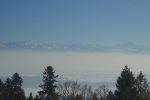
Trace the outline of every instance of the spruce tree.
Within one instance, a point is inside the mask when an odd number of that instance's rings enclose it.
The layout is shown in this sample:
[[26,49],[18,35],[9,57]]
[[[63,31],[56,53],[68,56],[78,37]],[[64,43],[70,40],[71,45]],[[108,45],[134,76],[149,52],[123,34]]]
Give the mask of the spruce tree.
[[3,99],[6,100],[15,100],[11,97],[13,97],[12,93],[13,94],[12,86],[12,82],[10,78],[7,78],[5,81],[4,86],[3,95]]
[[25,100],[25,97],[24,92],[21,86],[22,86],[22,82],[23,82],[22,78],[20,77],[18,73],[15,73],[11,78],[7,78],[5,81],[5,83],[2,82],[2,80],[0,80],[0,100]]
[[32,93],[31,91],[27,100],[34,100],[33,97]]
[[35,95],[34,100],[40,100],[40,99],[38,95]]
[[3,85],[3,82],[1,78],[0,79],[0,87],[4,86]]
[[4,84],[2,80],[1,79],[0,77],[0,100],[4,99],[3,98],[4,93],[3,95],[3,93],[5,88],[4,89]]
[[43,75],[43,81],[42,79],[43,82],[44,83],[39,86],[42,88],[42,91],[39,91],[40,95],[44,95],[44,96],[46,99],[47,100],[54,98],[58,97],[57,96],[56,92],[55,91],[56,86],[55,82],[56,84],[56,79],[58,76],[59,75],[55,75],[55,71],[52,66],[46,66],[48,67],[44,70]]
[[105,100],[115,100],[114,95],[112,91],[109,91],[108,96],[107,94],[107,99]]
[[136,80],[133,74],[128,67],[129,66],[125,66],[121,73],[122,74],[118,77],[116,85],[117,90],[115,92],[115,100],[138,100],[138,93],[136,87]]
[[92,98],[92,100],[98,100],[97,94],[95,93],[93,93]]
[[22,88],[23,79],[21,77],[18,73],[14,73],[16,74],[13,74],[11,81],[12,80],[11,82],[13,91],[13,98],[16,100],[24,100],[25,98],[24,90]]
[[136,85],[139,95],[139,100],[149,100],[150,98],[150,91],[149,84],[146,78],[145,79],[145,75],[141,72],[140,72],[137,77],[136,80]]

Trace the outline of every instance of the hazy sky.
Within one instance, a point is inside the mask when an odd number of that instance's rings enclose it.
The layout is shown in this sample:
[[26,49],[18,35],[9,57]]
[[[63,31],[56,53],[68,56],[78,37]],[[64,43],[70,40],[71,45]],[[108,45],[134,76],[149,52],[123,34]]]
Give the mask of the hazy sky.
[[[22,76],[37,76],[37,78],[31,77],[33,82],[25,80],[25,85],[28,89],[27,84],[35,83],[35,88],[38,88],[38,75],[41,75],[45,67],[49,65],[53,66],[57,74],[61,75],[65,75],[74,79],[92,81],[92,80],[99,81],[112,81],[116,80],[116,76],[120,75],[121,69],[127,64],[135,74],[142,70],[145,74],[149,74],[150,68],[150,22],[150,0],[0,0],[0,76],[9,76],[18,71]],[[35,92],[36,90],[31,89],[27,90],[25,91],[31,91]]]
[[150,39],[149,29],[150,25],[150,15],[149,11],[150,7],[150,0],[43,0],[1,0],[0,3],[0,41],[20,41],[43,42],[47,42],[70,43],[88,43],[108,45],[109,44],[115,44],[132,42],[133,43],[145,45],[149,45]]
[[94,53],[72,52],[21,52],[23,51],[18,52],[2,51],[4,52],[0,52],[0,68],[1,72],[0,75],[4,76],[11,75],[16,72],[19,72],[21,75],[26,76],[32,76],[41,75],[45,67],[49,65],[53,66],[57,73],[58,74],[63,75],[67,74],[68,75],[74,75],[74,77],[82,75],[101,75],[108,74],[111,78],[111,74],[119,75],[122,69],[125,65],[127,65],[136,73],[142,71],[146,74],[148,74],[150,69],[149,67],[150,65],[149,58],[150,60],[150,55],[144,54],[131,54],[117,53],[113,52],[108,53],[92,52]]
[[[81,73],[85,71],[89,74],[91,70],[93,73],[97,73],[101,70],[101,72],[114,73],[117,71],[119,72],[124,65],[131,65],[135,70],[139,67],[139,72],[142,68],[146,71],[148,69],[149,63],[147,60],[150,54],[150,36],[149,32],[150,22],[150,12],[149,14],[150,6],[150,0],[43,0],[1,0],[0,3],[0,69],[3,74],[7,74],[12,73],[16,71],[26,74],[38,74],[48,65],[53,65],[59,72],[76,71],[78,72],[78,68],[81,68]],[[35,49],[52,48],[53,51],[45,52],[39,51]],[[115,69],[113,70],[108,70],[110,67]],[[24,42],[13,42],[15,41],[26,41]],[[99,46],[95,46],[94,44],[101,44]],[[83,52],[87,50],[88,48],[90,52]],[[144,52],[148,52],[148,54],[141,54]],[[40,44],[41,43],[48,43],[51,45],[45,44]],[[50,44],[54,42],[59,44]],[[83,44],[92,44],[94,45],[85,45]],[[81,53],[79,49],[83,50]],[[64,45],[58,45],[62,43]],[[65,44],[71,44],[68,46]],[[6,48],[9,51],[5,51]],[[56,53],[55,50],[59,50]],[[67,52],[61,52],[65,50]],[[66,67],[69,70],[65,70]],[[33,44],[35,43],[40,43],[38,44]],[[29,49],[30,51],[25,51]],[[6,71],[9,69],[8,73]]]

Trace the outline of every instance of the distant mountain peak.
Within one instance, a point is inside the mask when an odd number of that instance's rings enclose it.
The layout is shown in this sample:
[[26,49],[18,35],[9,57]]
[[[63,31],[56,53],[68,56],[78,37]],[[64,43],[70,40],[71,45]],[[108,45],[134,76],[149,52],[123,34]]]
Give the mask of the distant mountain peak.
[[131,42],[126,43],[122,44],[112,45],[111,46],[105,45],[92,44],[74,43],[71,44],[67,43],[57,43],[53,42],[49,43],[37,43],[21,41],[6,42],[0,41],[0,50],[23,50],[40,51],[84,51],[82,52],[86,51],[90,52],[89,51],[95,52],[93,51],[100,52],[124,52],[141,53],[150,52],[150,47],[148,46],[144,46],[135,44]]

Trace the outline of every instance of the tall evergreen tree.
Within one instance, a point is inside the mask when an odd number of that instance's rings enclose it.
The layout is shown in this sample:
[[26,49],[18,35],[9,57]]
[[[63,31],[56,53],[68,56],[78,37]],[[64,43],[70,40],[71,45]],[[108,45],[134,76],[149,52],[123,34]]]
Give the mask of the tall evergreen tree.
[[115,92],[115,100],[138,100],[138,94],[135,84],[136,86],[136,81],[134,76],[133,74],[128,67],[129,66],[125,66],[121,73],[121,76],[118,77],[116,85],[117,89]]
[[56,77],[57,79],[58,75],[55,75],[55,71],[52,66],[46,66],[48,67],[44,70],[43,75],[43,81],[42,79],[43,82],[44,83],[39,86],[42,88],[42,91],[39,91],[39,93],[45,96],[46,100],[50,100],[51,97],[51,99],[57,97],[56,95],[57,95],[55,91],[56,86],[55,81],[56,83]]
[[9,78],[8,77],[5,81],[4,85],[3,96],[3,100],[15,100],[11,97],[13,97],[12,93],[13,95],[12,84],[12,80]]
[[3,82],[1,78],[0,79],[0,87],[4,86],[3,85]]
[[35,95],[34,100],[40,100],[40,99],[38,95]]
[[97,94],[95,93],[93,93],[92,98],[92,100],[98,100]]
[[7,78],[5,81],[5,82],[4,84],[0,78],[0,100],[25,100],[25,97],[23,89],[21,88],[22,84],[22,82],[23,82],[21,77],[20,77],[18,73],[15,73],[11,78]]
[[0,100],[4,99],[3,98],[3,96],[4,94],[3,95],[4,89],[4,84],[2,80],[1,79],[0,77]]
[[21,77],[18,73],[14,73],[16,74],[13,74],[12,79],[12,84],[13,94],[13,98],[16,100],[24,100],[25,98],[24,90],[22,88],[23,79]]
[[149,100],[150,98],[150,91],[149,84],[146,78],[145,79],[145,75],[141,72],[140,72],[137,77],[136,80],[136,85],[139,95],[139,100]]
[[31,91],[27,100],[34,100],[33,97],[32,93]]
[[107,99],[105,100],[115,100],[114,95],[112,91],[109,91],[108,96],[107,94]]

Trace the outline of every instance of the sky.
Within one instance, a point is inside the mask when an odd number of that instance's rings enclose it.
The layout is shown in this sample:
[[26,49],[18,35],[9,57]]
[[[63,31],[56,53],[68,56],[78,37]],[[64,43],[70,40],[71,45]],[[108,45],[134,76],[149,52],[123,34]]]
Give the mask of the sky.
[[43,70],[49,65],[53,66],[56,71],[57,74],[62,75],[76,75],[73,77],[76,77],[81,74],[86,75],[88,74],[91,75],[112,74],[119,75],[122,69],[125,65],[129,66],[133,72],[137,74],[138,72],[142,71],[146,74],[149,74],[149,69],[150,61],[149,63],[150,55],[144,54],[128,54],[111,52],[109,53],[104,53],[98,52],[100,53],[94,52],[95,53],[88,52],[90,53],[84,52],[86,53],[80,52],[26,52],[18,51],[20,52],[1,51],[0,54],[0,65],[1,65],[0,69],[2,70],[0,74],[2,76],[9,76],[13,74],[14,72],[18,72],[23,76],[31,76],[42,75]]
[[150,7],[149,5],[150,1],[148,0],[89,0],[47,0],[43,1],[39,0],[1,0],[0,3],[0,41],[28,41],[42,43],[40,42],[48,43],[52,42],[63,43],[83,43],[96,44],[109,45],[120,44],[129,42],[142,45],[149,45],[150,40],[149,39],[150,15],[149,11]]
[[[11,76],[13,73],[18,72],[25,77],[33,77],[33,79],[41,75],[45,67],[49,65],[53,66],[57,74],[62,75],[67,78],[72,79],[94,81],[113,81],[114,82],[124,66],[127,64],[136,75],[139,71],[143,71],[147,75],[149,74],[150,58],[150,33],[149,29],[150,25],[150,12],[149,14],[150,6],[150,0],[0,0],[0,76]],[[38,84],[34,85],[34,89],[38,87]],[[30,91],[31,86],[27,87]],[[25,83],[30,84],[26,80]]]

